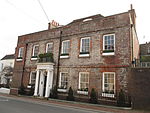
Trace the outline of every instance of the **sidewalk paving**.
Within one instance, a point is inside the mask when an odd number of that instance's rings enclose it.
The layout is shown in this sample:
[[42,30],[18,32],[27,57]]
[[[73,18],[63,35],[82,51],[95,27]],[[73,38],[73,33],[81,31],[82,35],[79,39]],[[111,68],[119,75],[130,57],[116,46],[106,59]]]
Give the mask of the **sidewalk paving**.
[[85,103],[72,101],[68,101],[56,99],[51,99],[50,97],[47,101],[47,99],[40,98],[36,98],[31,96],[23,96],[21,95],[17,96],[4,94],[0,94],[0,96],[9,97],[17,99],[30,100],[34,101],[35,102],[43,102],[49,104],[55,104],[61,106],[68,107],[79,108],[93,110],[97,110],[95,111],[100,110],[105,112],[118,113],[150,113],[150,111],[145,111],[135,110],[130,109],[132,108],[123,107],[119,107],[111,106],[103,105],[95,104]]

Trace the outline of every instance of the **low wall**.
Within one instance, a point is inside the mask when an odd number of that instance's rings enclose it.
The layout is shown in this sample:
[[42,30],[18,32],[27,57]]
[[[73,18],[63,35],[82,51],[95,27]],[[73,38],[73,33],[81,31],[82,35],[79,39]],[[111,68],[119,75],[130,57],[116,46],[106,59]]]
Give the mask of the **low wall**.
[[130,72],[129,81],[129,90],[131,95],[132,101],[132,106],[135,110],[136,109],[150,110],[150,68],[132,68]]

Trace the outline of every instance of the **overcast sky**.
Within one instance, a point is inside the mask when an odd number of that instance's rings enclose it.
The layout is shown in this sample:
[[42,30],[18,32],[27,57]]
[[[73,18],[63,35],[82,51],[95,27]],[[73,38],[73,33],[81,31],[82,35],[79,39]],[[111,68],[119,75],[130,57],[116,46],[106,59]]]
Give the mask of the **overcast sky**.
[[150,23],[150,15],[149,10],[150,12],[149,0],[40,0],[41,4],[42,4],[49,19],[49,20],[49,22],[44,13],[39,4],[38,0],[0,0],[0,54],[0,59],[7,54],[11,54],[15,52],[15,47],[17,46],[17,42],[18,36],[44,30],[48,28],[48,24],[52,19],[60,23],[58,24],[65,25],[71,22],[72,20],[81,18],[94,15],[97,14],[102,14],[103,16],[107,16],[111,15],[128,11],[130,8],[130,4],[132,3],[137,15],[137,32],[140,44],[141,43],[150,42],[150,31],[149,27]]

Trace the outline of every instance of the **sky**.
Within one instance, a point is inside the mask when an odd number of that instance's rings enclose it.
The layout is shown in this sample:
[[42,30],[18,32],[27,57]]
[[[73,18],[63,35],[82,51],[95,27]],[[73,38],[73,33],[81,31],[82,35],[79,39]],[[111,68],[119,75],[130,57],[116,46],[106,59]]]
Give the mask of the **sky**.
[[[48,28],[48,23],[53,20],[57,21],[60,25],[65,25],[71,22],[76,19],[79,19],[84,17],[91,16],[96,14],[100,14],[104,16],[107,16],[119,13],[126,12],[130,9],[130,4],[133,4],[133,8],[135,9],[137,18],[136,19],[136,28],[139,41],[140,44],[145,43],[150,41],[149,24],[150,26],[150,13],[149,0],[0,0],[0,59],[4,56],[8,54],[12,54],[15,53],[15,49],[17,45],[18,36],[35,32],[45,30]],[[42,9],[39,3],[40,2],[41,3],[46,13],[46,16]]]

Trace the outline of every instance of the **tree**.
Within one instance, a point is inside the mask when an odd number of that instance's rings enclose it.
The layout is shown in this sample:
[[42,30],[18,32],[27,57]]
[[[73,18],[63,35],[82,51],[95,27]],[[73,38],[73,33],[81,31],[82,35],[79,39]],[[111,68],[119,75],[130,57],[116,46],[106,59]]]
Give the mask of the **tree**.
[[90,95],[90,103],[97,104],[98,102],[97,92],[96,92],[94,88],[92,88]]
[[74,101],[74,97],[72,88],[70,86],[68,93],[67,100],[72,101]]

